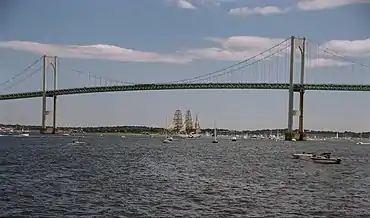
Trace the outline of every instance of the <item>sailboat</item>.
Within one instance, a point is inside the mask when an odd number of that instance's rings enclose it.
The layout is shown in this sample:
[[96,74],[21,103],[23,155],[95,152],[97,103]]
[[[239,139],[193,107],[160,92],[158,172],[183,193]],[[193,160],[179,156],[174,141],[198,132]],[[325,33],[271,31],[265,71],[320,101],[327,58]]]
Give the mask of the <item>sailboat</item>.
[[217,136],[216,123],[214,120],[214,134],[213,132],[214,137],[212,143],[218,143]]
[[168,126],[167,115],[166,117],[166,121],[165,136],[165,140],[164,138],[163,143],[172,143],[172,137],[169,137],[168,134]]
[[30,130],[25,130],[22,128],[20,135],[20,136],[25,137],[26,137],[30,136],[29,131]]
[[279,132],[279,130],[276,131],[276,136],[275,141],[277,141],[281,140]]
[[236,140],[237,142],[236,132],[235,130],[234,135],[231,139],[231,141],[235,142]]
[[202,136],[201,134],[200,123],[198,117],[198,115],[196,115],[195,126],[194,124],[195,133],[191,132],[193,133],[190,133],[189,137],[192,138],[198,138]]

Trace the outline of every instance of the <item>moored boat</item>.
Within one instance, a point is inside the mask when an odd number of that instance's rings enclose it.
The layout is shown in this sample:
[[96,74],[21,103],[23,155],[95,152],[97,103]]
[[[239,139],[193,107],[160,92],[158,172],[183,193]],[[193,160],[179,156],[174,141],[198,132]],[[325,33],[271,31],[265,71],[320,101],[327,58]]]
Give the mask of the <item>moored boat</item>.
[[322,153],[319,155],[314,155],[311,159],[314,163],[327,164],[339,164],[341,163],[341,159],[337,158],[335,158],[331,157],[331,153]]
[[297,153],[292,155],[293,159],[306,159],[311,158],[315,155],[313,153],[309,153],[303,152],[301,153]]
[[173,141],[171,140],[170,140],[167,138],[163,140],[163,143],[171,143]]
[[172,143],[173,139],[172,137],[168,135],[168,129],[167,125],[168,127],[167,118],[166,116],[166,123],[165,134],[165,138],[162,142],[165,144],[170,143]]
[[75,140],[74,140],[70,143],[67,144],[72,145],[82,145],[86,144],[86,142]]
[[358,142],[355,144],[364,145],[370,144],[370,142]]
[[213,138],[214,136],[212,143],[218,143],[217,136],[216,121],[214,121],[214,129]]

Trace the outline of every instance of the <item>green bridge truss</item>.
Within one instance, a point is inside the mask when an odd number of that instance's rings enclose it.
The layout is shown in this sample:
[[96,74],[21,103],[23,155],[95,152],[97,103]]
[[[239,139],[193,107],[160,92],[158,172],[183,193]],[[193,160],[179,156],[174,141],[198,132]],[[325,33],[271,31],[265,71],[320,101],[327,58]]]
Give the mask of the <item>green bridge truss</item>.
[[[174,84],[148,84],[126,85],[115,86],[95,87],[89,87],[65,89],[60,89],[55,91],[49,90],[46,94],[47,97],[66,95],[84,94],[91,93],[117,92],[140,91],[167,90],[192,89],[254,89],[277,90],[285,90],[289,89],[289,84],[285,83],[190,83]],[[370,91],[370,85],[358,85],[336,84],[304,84],[303,86],[299,84],[294,84],[294,92],[300,91],[302,89],[306,90],[339,91],[348,91],[353,92],[362,91]],[[38,91],[34,92],[30,92],[6,94],[0,95],[0,100],[6,100],[21,99],[41,97],[43,95],[42,91]]]

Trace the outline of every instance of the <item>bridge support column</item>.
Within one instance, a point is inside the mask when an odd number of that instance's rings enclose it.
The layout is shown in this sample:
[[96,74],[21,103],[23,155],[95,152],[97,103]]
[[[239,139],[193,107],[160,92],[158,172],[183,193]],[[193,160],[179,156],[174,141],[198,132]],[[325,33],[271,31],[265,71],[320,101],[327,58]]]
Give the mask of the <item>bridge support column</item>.
[[55,94],[53,97],[53,125],[52,134],[55,134],[57,132],[56,123],[56,115],[57,101],[57,97]]
[[300,82],[301,86],[300,93],[300,107],[299,126],[299,141],[305,141],[306,139],[306,137],[304,131],[304,95],[305,91],[304,86],[304,77],[305,71],[304,73],[305,67],[305,54],[306,40],[304,37],[302,40],[302,44],[299,46],[298,47],[300,51],[301,55],[301,69]]
[[[305,48],[306,38],[299,38],[292,36],[291,39],[290,63],[290,74],[289,91],[289,95],[288,118],[288,130],[285,136],[285,140],[291,140],[296,139],[301,141],[305,140],[304,128],[303,124],[304,98],[305,89],[304,88],[304,81],[305,59]],[[299,91],[300,93],[300,106],[299,127],[299,135],[294,134],[293,129],[293,118],[295,114],[293,106],[294,106],[294,92],[297,90],[294,90],[294,66],[295,50],[296,46],[297,46],[300,51],[301,56],[301,60],[300,71],[301,71],[300,78],[300,84],[301,86]],[[295,44],[296,40],[299,40],[297,44]]]
[[57,96],[55,92],[56,92],[57,88],[57,58],[55,55],[54,60],[53,71],[53,77],[54,87],[53,104],[53,125],[52,134],[55,134],[57,132],[56,125],[57,106]]
[[293,118],[294,94],[294,64],[295,44],[295,38],[293,35],[291,38],[290,63],[290,73],[289,90],[289,94],[288,113],[288,130],[286,134],[285,135],[285,140],[291,141],[294,137],[293,130]]
[[[43,57],[43,68],[42,89],[42,112],[41,125],[40,134],[45,134],[47,133],[46,122],[46,116],[48,112],[47,113],[46,107],[47,109],[47,104],[46,99],[47,101],[46,91],[47,87],[46,86],[47,66],[47,58],[48,58],[45,54]],[[53,68],[54,73],[53,74],[54,85],[53,106],[53,125],[52,134],[56,134],[56,105],[57,97],[55,93],[55,92],[57,88],[57,57],[54,57],[54,63],[50,63]]]
[[44,134],[46,131],[46,125],[45,127],[46,121],[46,75],[47,67],[46,58],[47,58],[45,54],[43,57],[43,66],[42,83],[42,108],[41,121],[41,125],[40,134]]

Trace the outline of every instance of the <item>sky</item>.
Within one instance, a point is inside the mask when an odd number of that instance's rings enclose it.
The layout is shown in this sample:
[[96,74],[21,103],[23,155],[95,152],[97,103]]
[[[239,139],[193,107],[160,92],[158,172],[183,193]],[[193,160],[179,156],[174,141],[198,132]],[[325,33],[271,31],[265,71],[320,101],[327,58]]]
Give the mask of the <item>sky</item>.
[[[42,62],[38,62],[19,76],[15,76],[44,55],[58,56],[58,88],[68,88],[118,84],[123,81],[128,84],[169,82],[203,75],[251,58],[272,46],[283,42],[273,50],[263,53],[252,60],[266,59],[255,64],[203,82],[287,82],[289,55],[288,42],[283,41],[291,36],[303,36],[307,38],[306,69],[306,83],[319,83],[370,84],[370,31],[368,24],[370,5],[368,0],[175,0],[110,0],[50,1],[44,0],[32,1],[8,0],[0,3],[0,94],[41,90],[42,75],[40,71]],[[198,114],[202,128],[212,127],[215,119],[218,128],[247,129],[287,128],[288,91],[270,90],[168,90],[159,91],[104,93],[63,96],[58,97],[57,122],[60,126],[142,125],[165,127],[166,117],[171,120],[175,109],[191,110],[193,117]],[[312,91],[305,94],[305,129],[341,131],[345,130],[370,131],[368,112],[370,108],[369,93]],[[41,99],[0,101],[0,123],[41,124]],[[52,89],[52,58],[47,58],[47,88]],[[299,74],[299,52],[296,51],[295,75]],[[52,101],[48,100],[47,110],[52,110]],[[298,109],[299,98],[295,97],[295,109]],[[51,125],[51,117],[47,117],[47,124]],[[296,117],[294,127],[299,127]]]

